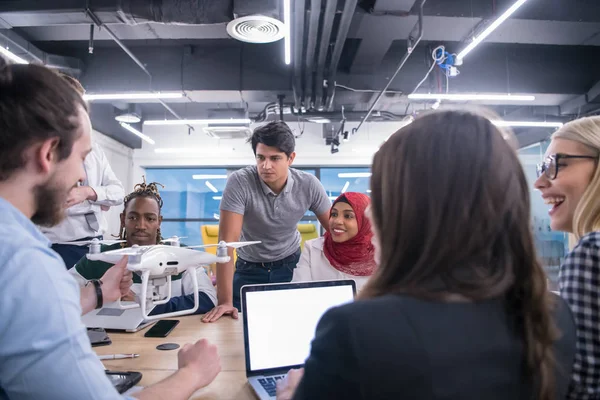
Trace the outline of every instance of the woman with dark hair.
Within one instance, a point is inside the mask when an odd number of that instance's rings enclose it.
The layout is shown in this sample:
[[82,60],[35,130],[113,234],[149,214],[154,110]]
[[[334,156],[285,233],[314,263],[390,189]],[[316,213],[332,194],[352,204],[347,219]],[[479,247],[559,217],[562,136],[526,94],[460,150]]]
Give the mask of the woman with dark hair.
[[575,330],[572,317],[565,302],[547,290],[545,274],[536,256],[530,223],[530,206],[528,185],[516,154],[504,134],[485,117],[464,111],[440,111],[423,115],[391,136],[374,157],[371,182],[371,210],[378,267],[356,302],[329,310],[319,323],[302,379],[302,370],[293,370],[279,387],[279,398],[310,399],[316,398],[371,399],[459,399],[464,400],[563,399],[566,392],[575,350]]
[[339,196],[334,202],[331,208],[329,218],[329,229],[323,237],[306,241],[300,259],[293,275],[293,282],[320,280],[353,279],[359,292],[372,274],[375,268],[374,253],[374,247],[371,242],[373,234],[370,223],[364,212],[371,201],[367,195],[355,192],[348,192]]

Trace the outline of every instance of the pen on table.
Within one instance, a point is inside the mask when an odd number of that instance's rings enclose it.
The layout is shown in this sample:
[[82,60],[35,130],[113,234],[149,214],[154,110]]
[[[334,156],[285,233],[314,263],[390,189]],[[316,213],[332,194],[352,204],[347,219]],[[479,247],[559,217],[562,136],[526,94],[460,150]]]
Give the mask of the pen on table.
[[120,359],[135,358],[139,357],[139,354],[113,354],[111,355],[100,355],[99,358],[101,360],[109,360]]

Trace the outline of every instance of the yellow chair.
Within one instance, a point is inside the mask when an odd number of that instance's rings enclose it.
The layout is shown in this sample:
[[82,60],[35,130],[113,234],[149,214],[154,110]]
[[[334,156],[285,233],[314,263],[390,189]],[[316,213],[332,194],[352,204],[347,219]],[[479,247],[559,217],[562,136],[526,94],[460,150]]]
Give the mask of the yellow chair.
[[298,223],[297,228],[301,235],[301,248],[303,251],[305,241],[313,239],[316,239],[318,236],[318,232],[315,224],[309,223],[306,224],[299,224]]
[[[218,244],[219,238],[219,225],[201,225],[200,227],[203,244]],[[217,255],[216,254],[217,247],[210,247],[203,250],[210,253]],[[216,276],[216,264],[211,264],[210,268],[212,276]],[[233,255],[234,265],[235,269],[235,263],[237,256],[234,249]]]

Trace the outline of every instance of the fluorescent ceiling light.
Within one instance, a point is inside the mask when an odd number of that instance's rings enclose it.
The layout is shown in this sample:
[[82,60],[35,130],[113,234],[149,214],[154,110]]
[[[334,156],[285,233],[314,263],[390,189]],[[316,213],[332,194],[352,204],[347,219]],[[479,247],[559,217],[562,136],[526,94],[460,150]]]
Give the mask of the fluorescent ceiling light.
[[222,200],[222,196],[213,196],[213,198],[212,196],[213,200]]
[[209,181],[206,181],[205,184],[209,189],[215,193],[218,193],[218,189]]
[[227,175],[215,175],[199,174],[195,174],[192,177],[193,179],[198,180],[219,179],[227,179]]
[[366,190],[367,193],[371,193],[372,191],[369,189]]
[[369,177],[373,174],[370,172],[360,172],[356,173],[339,173],[338,176],[340,178],[360,178]]
[[486,38],[495,30],[507,19],[524,4],[528,0],[518,0],[506,11],[480,34],[473,38],[472,42],[463,50],[458,54],[457,59],[461,60]]
[[322,124],[330,123],[331,121],[330,119],[318,117],[314,117],[312,118],[308,118],[306,119],[310,122]]
[[183,93],[177,92],[173,93],[161,92],[148,92],[144,93],[118,93],[96,94],[84,94],[83,98],[88,101],[99,100],[133,100],[156,99],[170,99],[179,98],[183,97]]
[[182,120],[148,120],[144,121],[144,125],[190,125],[213,124],[250,124],[252,121],[249,119],[184,119]]
[[150,144],[154,145],[155,141],[146,135],[142,133],[130,125],[126,123],[120,121],[120,125],[127,130],[132,133],[139,137],[143,140]]
[[538,127],[555,128],[559,128],[563,126],[563,123],[559,122],[529,121],[513,121],[495,120],[491,122],[496,126],[505,127]]
[[345,193],[348,188],[350,184],[349,180],[348,182],[347,180],[343,187],[341,191],[342,194]]
[[7,49],[1,46],[0,47],[0,53],[10,60],[14,63],[21,64],[28,64],[30,63],[26,60],[18,56]]
[[138,115],[134,113],[127,113],[115,116],[115,120],[119,122],[130,123],[138,123],[141,121],[141,117]]
[[284,52],[285,52],[284,56],[285,64],[288,65],[291,63],[291,23],[290,10],[291,6],[290,4],[290,0],[283,0],[284,20],[285,33],[284,40]]
[[436,94],[423,94],[416,93],[408,95],[408,99],[421,100],[434,100],[438,101],[442,100],[453,101],[526,101],[534,101],[536,96],[530,95],[522,95],[500,94],[443,94],[444,93]]

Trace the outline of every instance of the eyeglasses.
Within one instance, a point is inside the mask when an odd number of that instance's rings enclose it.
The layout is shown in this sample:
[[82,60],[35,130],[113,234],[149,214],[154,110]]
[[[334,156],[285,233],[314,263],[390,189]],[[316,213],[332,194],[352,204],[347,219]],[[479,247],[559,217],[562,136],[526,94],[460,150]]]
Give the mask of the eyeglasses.
[[597,156],[574,155],[562,154],[554,154],[547,157],[546,160],[539,164],[537,166],[536,170],[538,179],[543,173],[548,179],[552,180],[556,179],[560,165],[560,159],[591,159],[598,160]]

